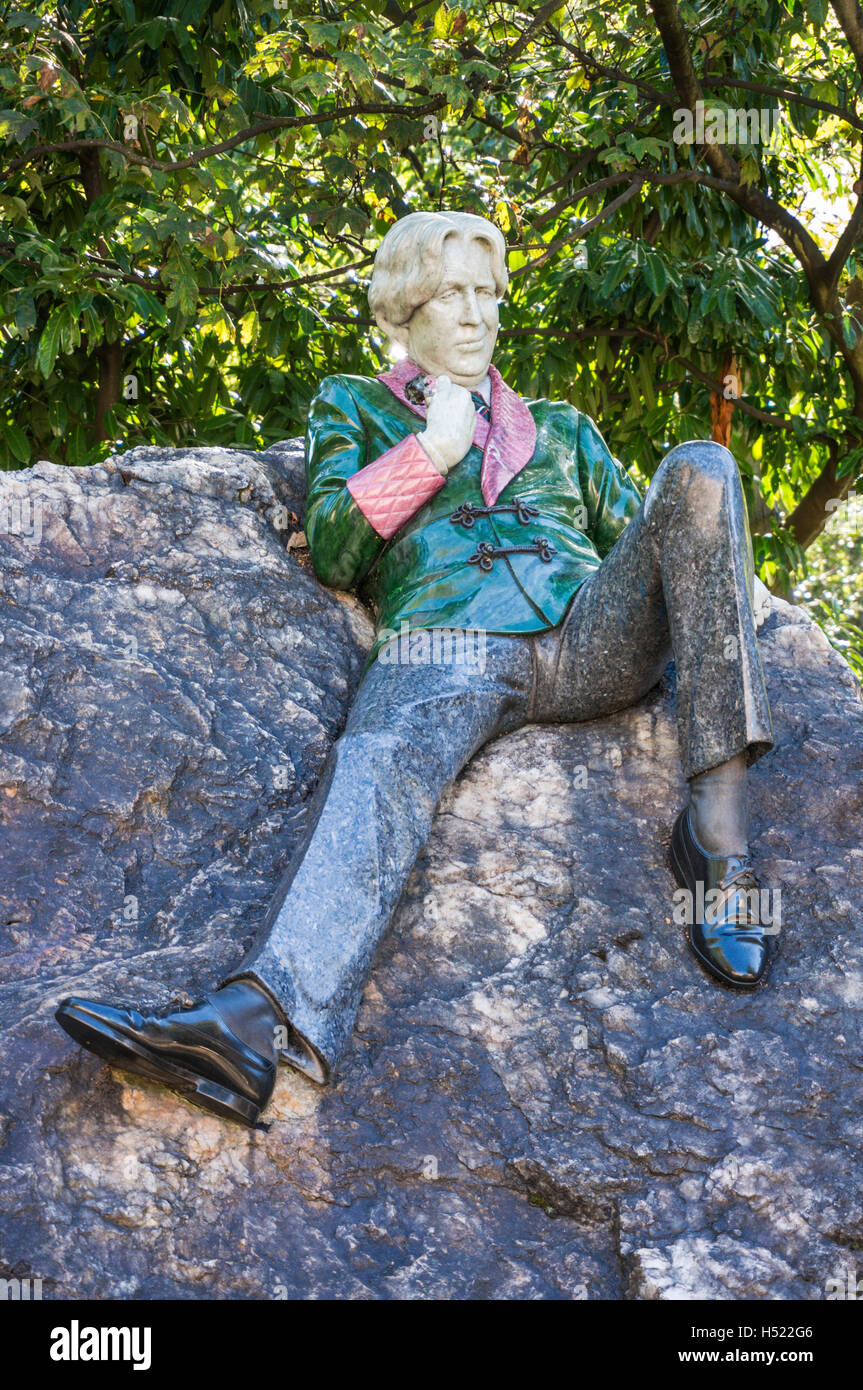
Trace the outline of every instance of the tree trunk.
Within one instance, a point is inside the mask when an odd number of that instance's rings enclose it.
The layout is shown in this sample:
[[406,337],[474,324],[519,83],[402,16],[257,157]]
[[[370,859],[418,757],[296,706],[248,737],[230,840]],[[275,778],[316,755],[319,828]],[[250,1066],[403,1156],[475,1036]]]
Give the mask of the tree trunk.
[[[94,355],[98,371],[98,383],[96,405],[96,437],[101,441],[111,438],[113,433],[105,427],[105,416],[120,399],[122,386],[123,346],[119,339],[105,341],[96,349]],[[85,150],[79,156],[81,181],[88,207],[103,193],[104,189],[98,150]],[[110,258],[110,249],[101,237],[99,243],[100,254],[106,259]]]
[[[731,428],[734,403],[740,393],[738,366],[732,350],[728,349],[725,355],[720,375],[721,386],[713,390],[710,397],[712,428],[711,439],[731,449]],[[726,396],[725,385],[729,377],[734,379],[729,384],[730,394]]]
[[103,441],[113,437],[113,432],[105,427],[105,416],[120,398],[122,385],[123,352],[121,341],[114,340],[100,345],[96,351],[99,374],[96,408],[96,425],[98,440]]

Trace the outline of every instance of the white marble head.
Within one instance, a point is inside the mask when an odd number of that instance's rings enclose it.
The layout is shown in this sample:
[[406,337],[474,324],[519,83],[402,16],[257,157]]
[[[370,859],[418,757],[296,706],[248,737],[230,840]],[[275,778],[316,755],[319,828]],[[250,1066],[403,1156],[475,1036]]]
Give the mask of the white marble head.
[[485,380],[494,349],[499,323],[498,301],[507,288],[506,245],[500,230],[490,221],[472,214],[457,212],[412,212],[389,229],[377,252],[369,293],[370,307],[381,329],[404,347],[413,361],[433,378],[446,373],[454,383],[473,389]]

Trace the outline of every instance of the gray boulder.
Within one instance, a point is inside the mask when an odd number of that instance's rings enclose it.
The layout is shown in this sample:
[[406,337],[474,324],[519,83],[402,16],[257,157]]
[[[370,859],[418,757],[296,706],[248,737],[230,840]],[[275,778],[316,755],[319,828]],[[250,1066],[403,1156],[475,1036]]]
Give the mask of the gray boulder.
[[705,980],[674,921],[666,845],[684,790],[676,758],[673,679],[624,714],[582,726],[529,728],[485,748],[447,795],[378,957],[339,1082],[325,1092],[283,1067],[264,1130],[236,1128],[77,1049],[52,1020],[55,1002],[69,991],[160,1008],[208,989],[245,953],[302,827],[304,807],[359,680],[372,626],[360,603],[317,584],[302,543],[302,451],[292,441],[267,451],[135,449],[89,470],[42,465],[0,477],[0,1277],[42,1279],[45,1298],[822,1299],[863,1262],[861,834],[863,704],[852,672],[802,611],[774,600],[761,634],[777,747],[753,769],[755,851],[765,883],[782,889],[780,952],[768,989],[740,997]]

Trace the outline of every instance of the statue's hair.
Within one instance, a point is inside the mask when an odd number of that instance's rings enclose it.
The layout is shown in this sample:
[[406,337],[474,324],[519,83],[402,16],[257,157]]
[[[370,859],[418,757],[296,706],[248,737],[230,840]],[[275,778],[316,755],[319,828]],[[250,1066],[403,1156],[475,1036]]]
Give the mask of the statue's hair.
[[455,234],[484,244],[489,248],[491,269],[497,294],[501,297],[507,289],[506,245],[503,235],[495,224],[485,218],[465,212],[412,212],[393,225],[381,242],[376,255],[368,296],[371,311],[381,327],[383,319],[394,325],[406,324],[415,310],[433,296],[441,280],[444,241]]

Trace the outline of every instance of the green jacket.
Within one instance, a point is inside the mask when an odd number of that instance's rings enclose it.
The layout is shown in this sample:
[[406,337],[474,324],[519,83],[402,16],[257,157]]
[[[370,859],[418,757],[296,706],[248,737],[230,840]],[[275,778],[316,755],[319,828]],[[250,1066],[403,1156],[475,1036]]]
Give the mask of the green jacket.
[[[567,403],[541,400],[523,402],[503,386],[499,409],[513,401],[536,439],[530,457],[498,494],[481,479],[484,452],[476,443],[436,489],[389,538],[378,532],[348,488],[374,475],[356,475],[405,440],[404,448],[422,453],[420,446],[404,439],[424,429],[424,419],[381,381],[352,375],[325,378],[310,408],[306,440],[307,507],[306,534],[316,575],[326,586],[355,591],[377,611],[377,633],[370,661],[387,639],[403,627],[481,629],[489,633],[532,633],[559,625],[574,593],[610,550],[640,505],[640,494],[620,463],[612,456],[594,423]],[[483,510],[492,496],[495,510],[463,525],[466,503]],[[537,510],[537,515],[498,510],[515,497]],[[490,556],[484,568],[476,559],[480,543],[508,553]],[[531,546],[527,552],[508,552],[512,546]],[[492,427],[494,431],[496,395],[492,392]],[[542,559],[540,537],[549,543]]]

